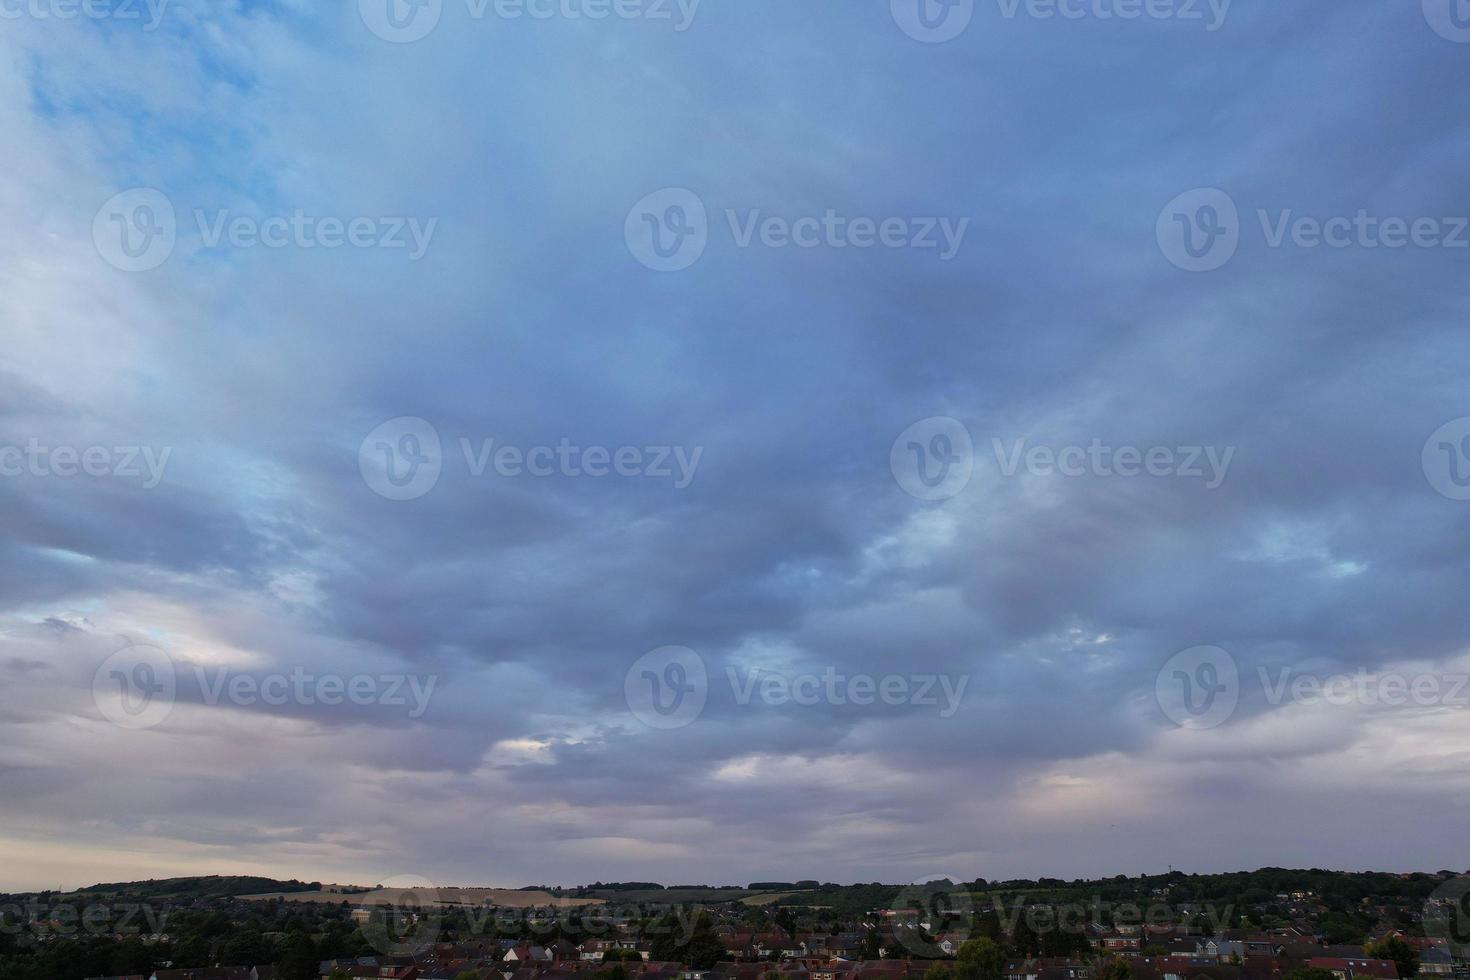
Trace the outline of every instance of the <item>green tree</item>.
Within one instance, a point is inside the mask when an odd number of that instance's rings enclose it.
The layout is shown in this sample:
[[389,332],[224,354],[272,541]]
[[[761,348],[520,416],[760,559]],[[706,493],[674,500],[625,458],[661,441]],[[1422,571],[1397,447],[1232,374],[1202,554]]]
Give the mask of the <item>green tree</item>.
[[1366,948],[1366,953],[1370,958],[1389,960],[1395,963],[1400,978],[1407,980],[1416,976],[1419,972],[1420,956],[1401,936],[1391,936],[1381,941],[1369,944]]
[[209,944],[204,937],[193,933],[184,933],[171,944],[170,957],[178,967],[206,967],[211,965]]
[[220,954],[220,966],[253,966],[263,964],[267,958],[265,943],[260,932],[249,927],[236,932],[223,944]]
[[1300,967],[1286,974],[1285,980],[1336,980],[1336,975],[1330,970],[1319,968]]
[[654,920],[646,929],[650,944],[650,960],[661,962],[676,962],[682,960],[684,944],[682,935],[683,929],[680,916],[671,912]]
[[601,962],[606,963],[641,961],[642,957],[640,953],[635,950],[614,947],[605,951]]
[[1049,928],[1042,931],[1040,937],[1040,955],[1044,957],[1068,957],[1085,954],[1090,951],[1091,946],[1083,929],[1066,926],[1060,919]]
[[297,931],[289,937],[280,967],[283,980],[313,980],[320,976],[318,969],[319,963],[318,952],[310,936],[303,932]]
[[149,975],[155,967],[153,951],[139,939],[132,938],[120,941],[112,949],[109,955],[109,974],[114,976],[131,975]]
[[956,980],[1000,980],[1004,972],[1005,962],[1005,951],[1001,945],[988,937],[984,937],[964,942],[957,952],[954,973]]
[[709,969],[726,956],[724,945],[714,928],[713,922],[708,912],[701,912],[695,922],[688,944],[687,957],[685,961],[695,970]]
[[1362,942],[1367,931],[1367,925],[1343,913],[1330,913],[1320,917],[1317,924],[1329,944],[1334,945],[1356,944]]
[[1027,916],[1023,914],[1018,919],[1010,943],[1012,951],[1018,956],[1028,958],[1039,955],[1040,945],[1038,938],[1033,928],[1027,920]]
[[1131,971],[1127,961],[1121,956],[1115,956],[1102,965],[1100,969],[1095,973],[1095,980],[1131,980]]
[[946,962],[936,962],[925,971],[923,976],[923,980],[955,980],[955,970],[953,966]]
[[999,913],[993,908],[980,913],[975,919],[974,926],[974,934],[976,938],[989,938],[997,942],[1004,942],[1004,932]]
[[700,911],[690,925],[678,915],[671,913],[661,918],[651,930],[650,956],[653,960],[685,963],[695,969],[709,969],[725,956],[724,945],[715,931],[712,919],[707,912]]

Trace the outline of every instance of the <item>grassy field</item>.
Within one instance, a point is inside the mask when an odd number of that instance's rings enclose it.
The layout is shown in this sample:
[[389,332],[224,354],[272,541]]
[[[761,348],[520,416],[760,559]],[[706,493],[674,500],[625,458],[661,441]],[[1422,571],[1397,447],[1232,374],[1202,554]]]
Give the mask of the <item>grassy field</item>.
[[677,904],[682,903],[718,903],[739,901],[758,893],[743,889],[669,888],[665,889],[637,889],[633,890],[611,889],[597,889],[590,892],[597,900],[612,904],[651,903]]
[[491,905],[508,908],[555,907],[570,907],[597,904],[597,899],[558,898],[544,891],[530,891],[509,889],[444,887],[435,889],[375,889],[367,892],[347,893],[335,890],[276,893],[240,896],[244,900],[270,900],[279,899],[290,902],[315,902],[338,903],[345,901],[353,905],[381,905],[410,902],[423,906],[433,905],[441,907]]
[[777,891],[752,894],[743,900],[744,904],[750,906],[761,906],[771,904],[783,899],[802,894],[811,894],[811,891]]

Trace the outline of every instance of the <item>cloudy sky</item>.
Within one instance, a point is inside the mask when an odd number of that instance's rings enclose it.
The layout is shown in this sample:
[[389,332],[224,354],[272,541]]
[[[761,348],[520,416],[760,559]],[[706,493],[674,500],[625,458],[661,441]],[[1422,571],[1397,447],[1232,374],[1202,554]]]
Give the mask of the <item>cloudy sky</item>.
[[405,874],[456,884],[1056,876],[1288,866],[1435,870],[1470,866],[1463,816],[1470,801],[1470,387],[1466,386],[1470,25],[1441,0],[1068,0],[1064,2],[828,0],[502,0],[182,0],[169,4],[4,0],[0,14],[0,780],[0,887],[45,887],[184,873],[249,873],[367,883]]

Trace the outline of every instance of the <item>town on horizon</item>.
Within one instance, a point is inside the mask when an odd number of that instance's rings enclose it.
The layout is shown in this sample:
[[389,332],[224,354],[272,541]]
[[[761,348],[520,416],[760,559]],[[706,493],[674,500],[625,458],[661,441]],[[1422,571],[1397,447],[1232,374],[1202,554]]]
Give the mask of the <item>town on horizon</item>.
[[[76,892],[0,895],[0,980],[31,977],[40,963],[60,977],[161,980],[867,980],[1415,980],[1470,979],[1470,872],[1352,872],[1264,868],[1251,872],[1205,875],[1183,873],[1098,879],[924,880],[900,886],[877,883],[842,885],[811,880],[749,882],[746,886],[666,886],[646,881],[600,882],[568,888],[439,888],[409,876],[367,887],[232,876],[186,877],[94,885]],[[131,972],[95,969],[102,964],[134,966]]]
[[[527,883],[510,885],[479,882],[430,882],[425,878],[421,884],[386,886],[380,881],[373,885],[356,882],[324,883],[314,880],[310,885],[329,890],[347,889],[349,893],[392,887],[416,890],[477,890],[496,893],[538,891],[554,894],[622,888],[679,890],[694,889],[760,890],[779,889],[812,889],[822,886],[843,887],[840,883],[821,878],[796,878],[780,882],[757,880],[742,884],[730,883],[670,884],[654,881],[606,882],[599,880],[586,884]],[[1219,871],[1193,871],[1171,867],[1165,872],[1066,878],[1042,875],[1037,878],[999,879],[995,881],[1080,884],[1121,880],[1158,878],[1162,880],[1180,874],[1191,877],[1291,870],[1272,865],[1249,870]],[[1432,875],[1470,874],[1470,869],[1460,872],[1445,868],[1436,869],[1388,870],[1380,868],[1314,868],[1310,872],[1395,875],[1406,878],[1417,874]],[[125,882],[96,882],[74,889],[80,891],[108,886],[176,881],[220,880],[240,877],[213,873],[162,876]],[[969,882],[983,879],[935,875],[913,881],[907,885],[932,881]],[[899,882],[852,881],[853,888],[868,884],[906,887]],[[55,888],[29,890],[63,892],[71,890],[59,885]],[[303,878],[275,879],[302,885]],[[26,894],[27,890],[11,889],[13,894]]]

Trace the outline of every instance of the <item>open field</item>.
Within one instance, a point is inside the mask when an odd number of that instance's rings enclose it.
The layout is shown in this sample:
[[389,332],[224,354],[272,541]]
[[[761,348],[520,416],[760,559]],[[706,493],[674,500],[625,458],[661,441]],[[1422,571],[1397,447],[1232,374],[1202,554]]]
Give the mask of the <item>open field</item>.
[[743,900],[743,904],[750,906],[760,906],[772,904],[782,899],[801,894],[810,894],[810,891],[780,891],[752,894]]
[[739,901],[758,894],[747,889],[687,888],[669,888],[665,889],[639,889],[631,890],[609,889],[592,889],[591,894],[599,901],[611,904],[648,903],[676,904],[687,903],[719,903]]
[[353,905],[398,904],[414,903],[423,906],[435,905],[439,907],[492,905],[505,908],[558,907],[572,907],[597,904],[599,900],[587,898],[558,898],[544,891],[529,891],[512,889],[443,887],[435,889],[376,889],[365,892],[348,893],[343,891],[325,889],[320,891],[272,893],[241,896],[243,900],[268,900],[279,899],[291,902],[315,902],[338,903],[345,901]]

